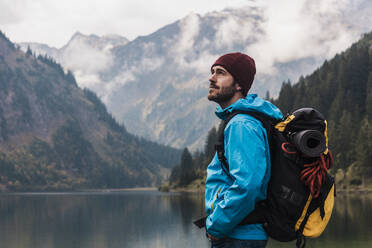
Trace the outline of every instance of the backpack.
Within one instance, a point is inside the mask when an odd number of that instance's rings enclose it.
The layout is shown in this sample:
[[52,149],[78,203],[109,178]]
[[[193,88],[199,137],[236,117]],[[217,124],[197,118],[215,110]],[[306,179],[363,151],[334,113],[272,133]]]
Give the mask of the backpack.
[[[260,121],[267,132],[271,161],[271,176],[268,186],[267,199],[257,203],[255,209],[238,225],[253,224],[262,224],[269,237],[282,242],[297,240],[296,247],[305,247],[306,243],[305,237],[317,238],[325,229],[331,216],[334,204],[335,188],[334,179],[327,171],[333,165],[332,153],[328,150],[327,123],[321,113],[311,108],[302,108],[289,115],[283,120],[272,119],[262,113],[250,111],[234,111],[221,124],[216,151],[224,172],[230,177],[228,164],[224,155],[224,130],[229,121],[237,114],[248,114]],[[205,227],[205,217],[193,223],[200,227]]]

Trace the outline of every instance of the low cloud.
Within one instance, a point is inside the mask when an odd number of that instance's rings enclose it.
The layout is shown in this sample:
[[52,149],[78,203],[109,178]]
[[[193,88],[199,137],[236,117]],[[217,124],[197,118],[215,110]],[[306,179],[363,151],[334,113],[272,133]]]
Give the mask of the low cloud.
[[104,86],[96,92],[101,92],[103,102],[107,104],[110,103],[111,98],[113,94],[114,94],[123,86],[129,82],[133,81],[137,78],[131,70],[123,70],[123,72],[118,75],[112,80],[108,82],[101,82],[101,86]]
[[180,67],[184,67],[188,65],[187,57],[191,57],[192,53],[196,51],[193,48],[195,41],[199,34],[200,29],[199,24],[200,26],[200,18],[197,14],[191,13],[180,21],[179,25],[180,29],[180,34],[177,41],[169,50],[168,55],[171,56]]
[[79,70],[74,70],[73,72],[76,79],[78,83],[81,88],[88,88],[96,92],[99,92],[101,87],[102,87],[101,82],[102,84],[100,77],[99,79],[99,75],[94,73],[92,74],[88,74]]
[[[220,12],[220,14],[224,15],[224,20],[219,24],[217,28],[217,32],[215,36],[215,42],[218,48],[224,48],[228,50],[233,49],[235,45],[240,44],[245,41],[245,42],[249,41],[253,42],[252,37],[254,37],[260,33],[260,19],[256,19],[255,15],[262,15],[260,8],[250,7],[246,8]],[[231,15],[231,11],[235,11],[233,15]]]
[[110,50],[105,49],[101,50],[92,46],[83,38],[70,41],[70,45],[65,48],[59,59],[65,68],[69,69],[73,72],[78,83],[80,87],[84,88],[88,88],[96,92],[105,99],[101,100],[106,101],[107,94],[110,89],[106,89],[107,85],[102,85],[102,81],[100,78],[100,72],[105,70],[111,66],[113,61],[112,56]]
[[334,1],[336,0],[301,0],[295,1],[285,0],[281,1],[269,0],[260,8],[264,8],[265,20],[262,26],[264,33],[258,37],[258,41],[251,45],[248,45],[245,50],[255,58],[257,66],[262,69],[259,71],[269,74],[276,73],[275,63],[284,63],[312,56],[318,56],[321,60],[328,59],[336,53],[346,49],[354,41],[358,38],[357,32],[361,30],[353,30],[353,23],[348,23],[343,14],[353,2],[349,0]]
[[161,57],[155,58],[146,58],[146,57],[142,59],[140,63],[140,68],[145,72],[149,72],[154,71],[159,68],[164,64],[164,58],[159,58]]
[[80,38],[72,40],[63,52],[61,59],[66,67],[73,70],[78,70],[84,72],[82,73],[90,74],[94,72],[98,73],[107,69],[112,65],[112,56],[110,50],[102,50],[93,46],[88,43],[87,39],[83,38]]
[[119,74],[112,80],[104,82],[101,81],[101,89],[97,89],[97,92],[101,92],[102,98],[105,103],[109,103],[112,96],[121,88],[129,83],[133,82],[137,79],[139,75],[148,73],[156,70],[161,67],[164,63],[164,58],[157,57],[155,58],[147,57],[143,57],[138,63],[138,64],[127,67],[127,65],[124,65],[121,70],[122,72]]
[[207,51],[202,51],[199,56],[195,59],[186,64],[185,64],[184,68],[191,70],[194,70],[194,74],[197,76],[201,75],[205,77],[207,82],[208,80],[208,76],[210,72],[210,68],[213,63],[220,55],[213,54]]

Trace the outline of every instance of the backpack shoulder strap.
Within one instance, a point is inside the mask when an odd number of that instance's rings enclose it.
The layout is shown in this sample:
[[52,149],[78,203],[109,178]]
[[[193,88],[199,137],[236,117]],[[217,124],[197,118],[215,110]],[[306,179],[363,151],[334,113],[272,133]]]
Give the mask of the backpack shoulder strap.
[[221,162],[223,166],[221,166],[223,170],[227,175],[231,177],[231,176],[229,172],[229,166],[227,161],[224,155],[225,150],[224,147],[224,131],[227,125],[232,118],[238,114],[247,114],[251,116],[260,121],[265,129],[266,129],[269,142],[269,146],[271,147],[271,139],[268,137],[271,137],[271,133],[272,127],[274,123],[278,122],[279,121],[266,115],[262,113],[254,111],[244,111],[240,110],[238,111],[233,111],[225,120],[221,122],[219,129],[218,137],[218,141],[215,147],[219,161]]
[[221,166],[224,172],[229,176],[230,176],[229,171],[229,166],[226,159],[224,155],[225,150],[224,147],[224,131],[227,125],[232,118],[238,114],[239,114],[239,111],[235,111],[230,114],[229,114],[227,118],[221,122],[219,127],[218,134],[218,139],[216,144],[215,145],[215,150],[216,150],[219,161],[221,162],[223,166]]

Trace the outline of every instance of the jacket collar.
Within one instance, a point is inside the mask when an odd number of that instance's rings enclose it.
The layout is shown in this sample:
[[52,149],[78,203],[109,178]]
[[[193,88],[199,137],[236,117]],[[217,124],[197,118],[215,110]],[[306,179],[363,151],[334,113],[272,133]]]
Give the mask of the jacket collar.
[[225,120],[231,112],[236,109],[235,107],[241,103],[238,102],[240,102],[245,98],[241,98],[229,106],[224,109],[223,109],[219,106],[217,106],[215,114],[217,115],[217,117],[223,120]]

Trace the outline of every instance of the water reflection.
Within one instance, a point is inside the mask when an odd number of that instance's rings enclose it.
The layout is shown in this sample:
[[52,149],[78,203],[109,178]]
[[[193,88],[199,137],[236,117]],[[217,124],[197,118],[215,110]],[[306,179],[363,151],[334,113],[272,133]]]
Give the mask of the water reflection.
[[[139,191],[137,192],[102,193],[60,194],[18,194],[0,195],[0,233],[1,247],[10,248],[89,248],[105,248],[128,247],[132,248],[153,247],[157,248],[176,247],[209,247],[203,231],[193,226],[191,222],[204,214],[203,194],[167,194],[154,191]],[[307,247],[370,247],[372,243],[371,213],[372,195],[355,196],[339,195],[336,199],[336,208],[332,217],[330,225],[322,236],[318,239],[309,241]],[[293,243],[282,243],[270,241],[268,247],[294,247]]]
[[195,230],[190,224],[190,220],[199,216],[203,207],[200,195],[161,194],[155,191],[151,192],[141,191],[143,192],[130,192],[107,194],[54,194],[45,195],[41,194],[31,195],[0,195],[0,233],[1,247],[17,248],[38,247],[58,248],[73,247],[79,248],[88,247],[98,248],[113,247],[182,247],[182,243],[187,245],[196,244],[198,248],[206,245],[205,239],[189,240],[189,236],[195,236]]

